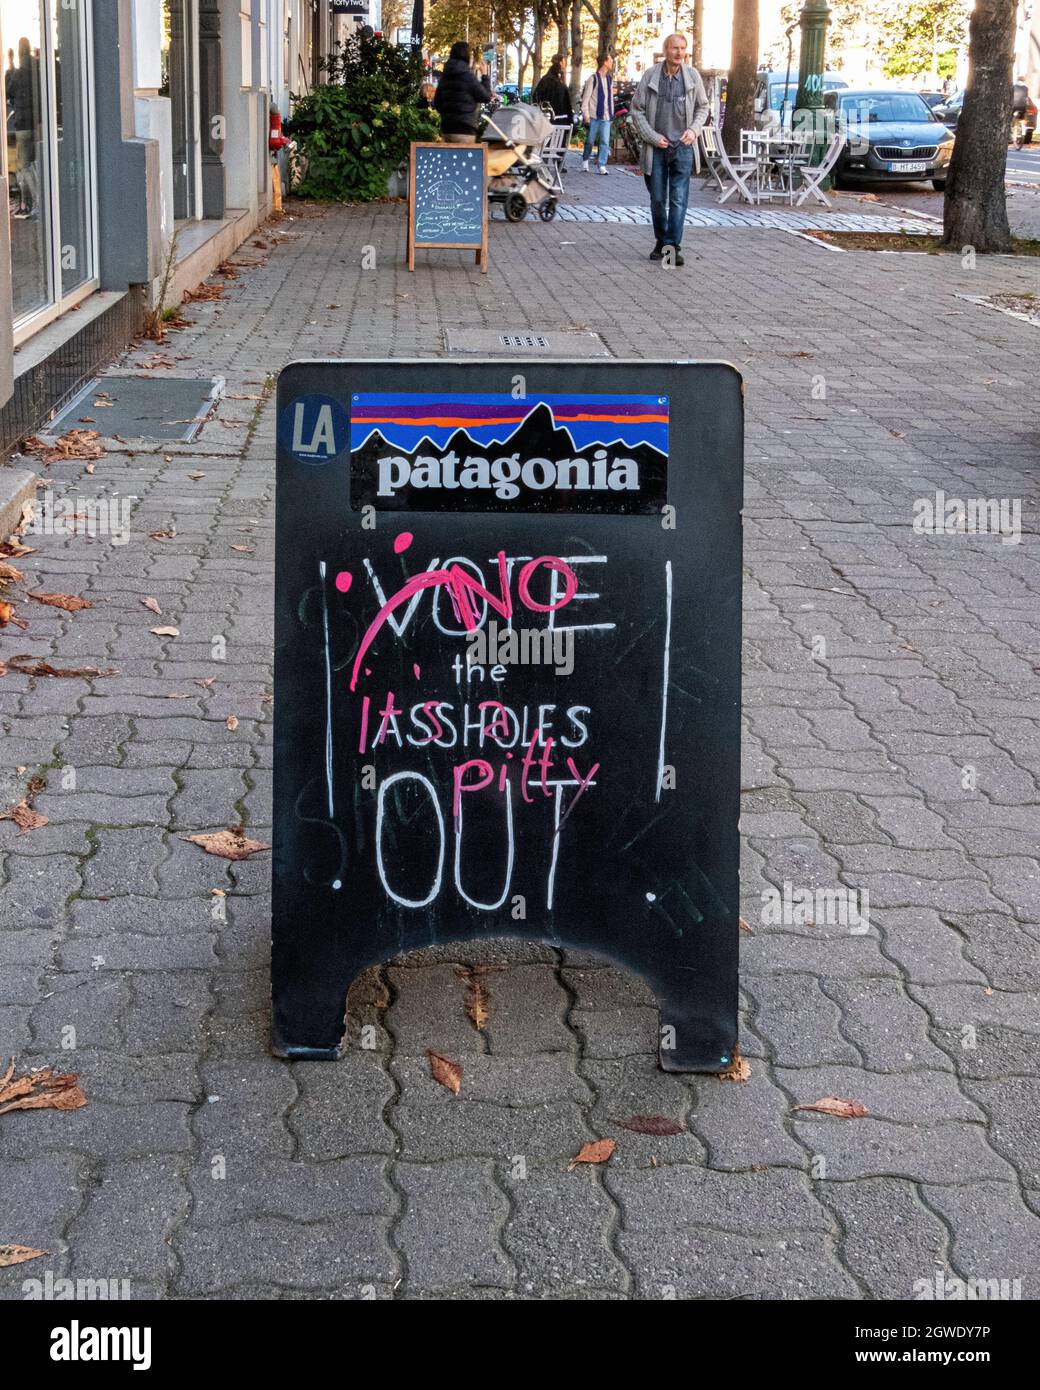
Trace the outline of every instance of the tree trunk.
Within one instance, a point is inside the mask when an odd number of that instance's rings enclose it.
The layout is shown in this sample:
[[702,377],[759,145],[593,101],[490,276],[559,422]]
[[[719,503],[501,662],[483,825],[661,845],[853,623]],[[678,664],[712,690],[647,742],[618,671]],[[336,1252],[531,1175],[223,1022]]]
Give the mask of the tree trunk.
[[[724,147],[730,156],[739,155],[742,130],[755,128],[754,98],[758,60],[759,38],[758,0],[734,0],[731,55],[731,63],[727,91],[723,136]],[[1014,0],[1003,0],[1010,4]]]
[[704,0],[694,0],[693,9],[693,30],[691,50],[691,63],[699,72],[703,62],[703,41],[702,37]]
[[618,0],[600,0],[599,43],[599,54],[609,52],[614,54],[616,49],[618,18]]
[[543,11],[541,4],[536,0],[533,10],[534,36],[534,41],[532,53],[532,77],[531,81],[532,89],[539,81],[542,74],[543,50],[544,33],[547,21],[547,17]]
[[978,0],[970,19],[969,68],[964,102],[947,179],[944,208],[944,244],[952,248],[972,247],[978,252],[1004,252],[1011,248],[1011,235],[1007,217],[1005,175],[1012,100],[1013,67],[1017,0]]
[[546,3],[546,25],[551,19],[556,31],[556,47],[555,51],[561,54],[565,60],[569,60],[570,48],[570,34],[567,22],[568,5],[567,0],[556,0],[555,5]]
[[576,104],[580,94],[582,79],[583,47],[582,28],[582,0],[572,0],[570,15],[570,38],[571,62],[569,88],[573,104]]

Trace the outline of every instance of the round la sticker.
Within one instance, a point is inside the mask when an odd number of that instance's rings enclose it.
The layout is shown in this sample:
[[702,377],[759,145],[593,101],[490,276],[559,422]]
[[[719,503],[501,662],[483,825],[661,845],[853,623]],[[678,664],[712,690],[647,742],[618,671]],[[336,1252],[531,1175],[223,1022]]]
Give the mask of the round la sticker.
[[320,393],[298,397],[283,409],[279,423],[279,438],[282,445],[297,461],[310,466],[320,466],[331,462],[349,446],[349,412],[334,398]]

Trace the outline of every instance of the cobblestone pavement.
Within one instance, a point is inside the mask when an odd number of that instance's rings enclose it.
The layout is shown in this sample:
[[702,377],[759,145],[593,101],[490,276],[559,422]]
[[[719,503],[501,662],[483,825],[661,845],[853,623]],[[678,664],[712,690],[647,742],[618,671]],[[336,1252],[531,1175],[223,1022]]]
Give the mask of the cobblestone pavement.
[[[25,1277],[129,1278],[140,1297],[912,1298],[916,1280],[1018,1277],[1033,1298],[1040,1256],[1040,1014],[1038,633],[1036,329],[957,296],[1040,291],[1036,262],[830,252],[773,230],[689,230],[684,270],[650,266],[645,227],[494,222],[487,277],[456,253],[421,253],[415,274],[405,271],[402,208],[380,205],[286,219],[237,257],[257,262],[160,349],[174,375],[225,375],[229,393],[194,444],[113,448],[90,475],[74,462],[46,470],[58,493],[135,495],[130,543],[38,536],[15,590],[83,593],[95,606],[74,614],[19,601],[28,628],[3,632],[3,653],[116,668],[104,679],[0,679],[6,805],[44,768],[37,808],[50,824],[24,834],[1,822],[0,1055],[79,1070],[90,1102],[77,1113],[13,1112],[0,1118],[0,1238],[51,1252],[0,1274],[0,1295],[20,1299]],[[745,1084],[660,1073],[653,1054],[656,1014],[645,988],[596,959],[531,947],[449,947],[387,963],[353,990],[351,1044],[338,1064],[287,1064],[268,1057],[268,855],[229,865],[181,838],[241,821],[261,840],[270,836],[273,412],[269,375],[295,356],[436,354],[454,325],[555,333],[592,327],[616,356],[728,357],[745,372],[747,406],[745,744],[742,1049],[752,1069]],[[1022,539],[913,533],[913,502],[935,495],[1022,499]],[[764,921],[762,892],[784,884],[869,891],[871,931]],[[489,979],[491,1019],[483,1035],[466,1018],[458,962],[506,961]],[[460,1060],[466,1071],[458,1100],[429,1079],[427,1047]],[[831,1094],[861,1100],[870,1117],[853,1121],[793,1108]],[[565,1171],[583,1141],[616,1138],[609,1164]],[[672,1118],[680,1132],[652,1138],[619,1126],[634,1112]],[[578,199],[603,199],[591,176],[573,180]],[[151,344],[128,353],[124,367],[156,361]],[[357,1046],[364,1023],[377,1026],[378,1050]],[[227,660],[213,660],[213,635],[227,638]]]

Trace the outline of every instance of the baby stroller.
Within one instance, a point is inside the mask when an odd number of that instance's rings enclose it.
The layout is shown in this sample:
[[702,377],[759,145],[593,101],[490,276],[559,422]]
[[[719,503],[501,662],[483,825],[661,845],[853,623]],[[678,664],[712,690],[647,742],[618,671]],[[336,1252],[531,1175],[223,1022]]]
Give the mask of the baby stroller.
[[511,222],[522,222],[530,207],[535,207],[541,220],[548,222],[555,216],[557,204],[553,172],[544,159],[542,152],[552,130],[551,121],[537,108],[523,102],[500,107],[489,118],[480,139],[488,144],[489,204],[501,203],[505,216]]

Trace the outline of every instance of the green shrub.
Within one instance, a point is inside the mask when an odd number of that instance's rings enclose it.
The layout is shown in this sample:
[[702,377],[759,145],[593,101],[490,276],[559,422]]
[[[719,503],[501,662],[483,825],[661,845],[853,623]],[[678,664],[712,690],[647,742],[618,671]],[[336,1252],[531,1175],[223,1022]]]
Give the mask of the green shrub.
[[292,163],[292,187],[299,196],[322,201],[369,201],[386,195],[388,176],[407,158],[410,141],[437,139],[440,123],[435,114],[417,106],[423,64],[419,56],[374,37],[357,36],[344,45],[341,53],[327,63],[327,81],[297,101],[287,128],[296,145]]

